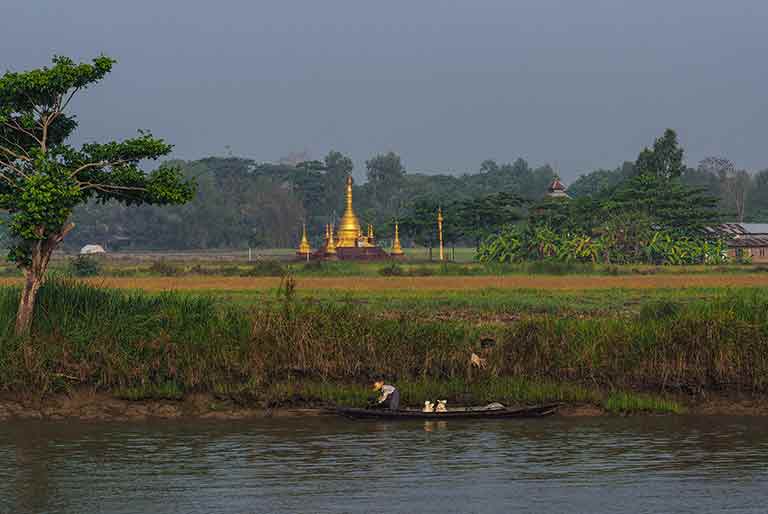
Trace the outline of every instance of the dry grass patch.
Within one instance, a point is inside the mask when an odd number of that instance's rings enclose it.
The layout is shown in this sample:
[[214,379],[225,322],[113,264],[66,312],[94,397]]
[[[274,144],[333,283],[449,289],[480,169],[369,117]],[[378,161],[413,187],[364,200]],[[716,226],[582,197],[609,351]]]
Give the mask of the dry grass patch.
[[[297,282],[300,289],[320,290],[327,289],[357,291],[419,290],[442,291],[497,288],[502,289],[578,290],[597,289],[711,288],[718,287],[768,287],[768,274],[708,274],[704,275],[609,276],[472,276],[468,277],[450,276],[416,277],[298,277]],[[104,287],[126,289],[140,289],[148,291],[181,290],[261,290],[278,288],[281,278],[273,277],[246,277],[184,276],[180,277],[101,277],[84,280],[92,285]],[[0,278],[0,285],[17,285],[21,283],[21,278]]]

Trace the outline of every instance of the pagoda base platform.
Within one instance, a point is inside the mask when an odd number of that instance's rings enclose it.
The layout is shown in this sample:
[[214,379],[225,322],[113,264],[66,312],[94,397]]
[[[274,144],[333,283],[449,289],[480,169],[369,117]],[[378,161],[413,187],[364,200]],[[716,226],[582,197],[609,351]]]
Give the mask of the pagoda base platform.
[[368,261],[379,260],[387,260],[393,257],[380,247],[343,247],[336,249],[336,254],[326,254],[324,250],[317,251],[311,255],[311,260],[364,260]]

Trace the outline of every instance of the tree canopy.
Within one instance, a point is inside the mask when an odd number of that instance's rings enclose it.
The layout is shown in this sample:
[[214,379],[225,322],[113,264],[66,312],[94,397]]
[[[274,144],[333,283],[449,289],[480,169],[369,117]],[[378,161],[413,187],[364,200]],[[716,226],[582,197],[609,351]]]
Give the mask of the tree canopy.
[[65,143],[77,126],[75,118],[67,110],[75,95],[102,80],[112,70],[115,60],[102,55],[89,63],[77,63],[66,57],[54,57],[52,66],[24,72],[9,72],[0,77],[0,208],[9,214],[8,227],[11,243],[9,256],[25,273],[27,279],[20,304],[17,331],[21,333],[29,329],[35,296],[53,251],[73,228],[70,218],[76,207],[89,201],[100,203],[117,202],[127,205],[152,204],[179,204],[187,201],[193,196],[193,184],[184,180],[177,168],[163,164],[149,174],[140,168],[141,160],[157,159],[170,153],[172,146],[146,132],[140,132],[137,137],[104,143],[89,143],[77,148]]

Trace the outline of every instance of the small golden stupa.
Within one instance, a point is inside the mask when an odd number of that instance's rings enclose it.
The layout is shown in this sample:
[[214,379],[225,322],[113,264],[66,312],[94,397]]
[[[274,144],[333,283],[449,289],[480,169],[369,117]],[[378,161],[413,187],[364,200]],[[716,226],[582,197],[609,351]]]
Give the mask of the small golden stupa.
[[396,221],[395,226],[394,238],[391,251],[390,250],[390,255],[394,257],[400,257],[404,256],[404,252],[403,252],[399,238],[399,223]]
[[325,254],[328,256],[335,256],[337,253],[336,248],[337,250],[337,245],[334,240],[333,228],[334,230],[333,224],[329,224],[327,230],[328,235],[325,250]]
[[302,236],[297,254],[302,257],[308,257],[312,252],[307,236],[306,223],[303,223],[303,229]]

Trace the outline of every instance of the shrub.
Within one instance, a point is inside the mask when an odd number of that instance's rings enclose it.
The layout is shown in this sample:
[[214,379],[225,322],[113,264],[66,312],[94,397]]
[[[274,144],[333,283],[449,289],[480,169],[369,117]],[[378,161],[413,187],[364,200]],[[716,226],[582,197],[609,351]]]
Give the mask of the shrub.
[[283,276],[286,271],[283,265],[279,262],[275,260],[265,260],[263,261],[258,261],[247,268],[240,270],[240,276]]
[[595,267],[591,264],[586,264],[570,261],[541,260],[528,263],[525,270],[530,274],[563,275],[578,273],[592,273]]
[[78,255],[78,256],[69,261],[69,271],[71,275],[78,277],[87,277],[96,276],[100,274],[102,270],[102,263],[98,258],[86,255]]
[[394,262],[382,268],[378,271],[380,275],[387,276],[403,276],[405,273],[402,267],[398,263]]
[[667,320],[675,318],[679,315],[681,308],[680,304],[667,300],[659,300],[646,303],[641,306],[640,315],[640,319],[644,321]]
[[159,275],[164,276],[179,276],[184,272],[183,268],[177,265],[168,262],[162,258],[158,260],[153,262],[148,269],[150,273]]

